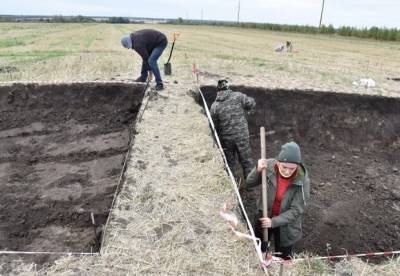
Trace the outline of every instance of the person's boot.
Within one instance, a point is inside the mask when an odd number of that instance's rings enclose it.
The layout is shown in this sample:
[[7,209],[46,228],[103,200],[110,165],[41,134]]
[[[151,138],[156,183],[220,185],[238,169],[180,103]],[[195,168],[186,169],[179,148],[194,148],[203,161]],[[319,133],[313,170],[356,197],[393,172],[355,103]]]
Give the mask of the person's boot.
[[146,79],[141,76],[135,80],[135,82],[139,82],[144,83],[146,82]]
[[161,82],[160,84],[156,84],[155,88],[158,92],[159,91],[164,89],[164,86]]

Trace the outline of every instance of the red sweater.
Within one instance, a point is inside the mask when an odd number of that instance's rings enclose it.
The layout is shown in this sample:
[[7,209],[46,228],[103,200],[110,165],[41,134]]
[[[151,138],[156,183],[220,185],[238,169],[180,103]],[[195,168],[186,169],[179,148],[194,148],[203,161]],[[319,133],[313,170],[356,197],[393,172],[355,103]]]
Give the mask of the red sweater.
[[277,186],[275,198],[272,208],[272,217],[278,216],[280,213],[280,208],[281,202],[287,189],[297,175],[297,170],[294,172],[290,178],[286,178],[282,177],[280,173],[277,165],[275,165],[276,176],[276,180]]

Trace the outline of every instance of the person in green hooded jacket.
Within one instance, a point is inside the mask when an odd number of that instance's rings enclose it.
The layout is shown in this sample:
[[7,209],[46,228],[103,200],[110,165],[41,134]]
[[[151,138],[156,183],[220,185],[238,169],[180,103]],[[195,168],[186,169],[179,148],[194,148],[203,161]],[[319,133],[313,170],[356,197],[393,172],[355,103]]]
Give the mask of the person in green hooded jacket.
[[[275,252],[280,252],[278,256],[284,259],[292,259],[294,245],[302,236],[302,220],[306,205],[310,195],[310,182],[307,170],[302,163],[300,148],[296,142],[290,142],[283,145],[277,159],[262,159],[258,160],[257,167],[253,169],[247,177],[245,188],[249,189],[261,184],[261,172],[265,167],[267,172],[267,193],[268,215],[267,219],[262,217],[262,203],[261,194],[256,206],[258,210],[254,221],[255,235],[263,241],[263,228],[268,228],[269,241],[273,235]],[[267,244],[262,242],[262,251],[267,252]]]

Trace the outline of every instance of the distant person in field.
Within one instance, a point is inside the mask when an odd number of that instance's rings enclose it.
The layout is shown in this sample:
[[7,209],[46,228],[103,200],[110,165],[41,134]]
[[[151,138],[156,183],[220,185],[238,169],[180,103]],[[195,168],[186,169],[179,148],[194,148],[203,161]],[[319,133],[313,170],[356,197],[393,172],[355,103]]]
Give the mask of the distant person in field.
[[[282,254],[277,256],[287,260],[293,258],[293,249],[294,245],[302,236],[302,220],[306,205],[310,195],[310,182],[307,170],[302,163],[300,148],[296,142],[291,142],[283,145],[277,159],[262,159],[258,160],[257,167],[251,171],[246,180],[245,188],[249,189],[261,184],[262,180],[261,175],[262,170],[266,167],[267,183],[267,192],[268,214],[268,218],[262,218],[263,211],[261,194],[257,204],[258,212],[254,221],[255,235],[263,241],[263,228],[268,228],[268,236],[270,241],[273,235],[275,251]],[[262,251],[265,252],[268,246],[262,242]]]
[[283,45],[285,44],[280,43],[282,44],[277,45],[275,48],[275,52],[282,52],[283,51],[285,46]]
[[287,52],[292,52],[293,50],[293,43],[290,41],[286,41],[286,44]]
[[144,29],[134,32],[129,35],[122,37],[121,43],[125,48],[134,50],[142,57],[142,61],[141,76],[135,80],[138,82],[146,82],[148,77],[148,73],[150,72],[154,75],[156,83],[156,90],[160,90],[164,89],[164,87],[157,61],[163,52],[166,47],[168,43],[167,38],[164,34],[156,30],[148,29]]
[[211,115],[221,142],[229,166],[232,172],[234,172],[236,161],[236,154],[238,155],[239,161],[242,167],[244,177],[247,177],[253,166],[253,162],[249,140],[249,136],[248,123],[246,117],[246,112],[255,108],[256,104],[254,99],[239,92],[233,92],[229,87],[227,80],[223,79],[218,81],[217,90],[218,90],[216,98],[210,109]]

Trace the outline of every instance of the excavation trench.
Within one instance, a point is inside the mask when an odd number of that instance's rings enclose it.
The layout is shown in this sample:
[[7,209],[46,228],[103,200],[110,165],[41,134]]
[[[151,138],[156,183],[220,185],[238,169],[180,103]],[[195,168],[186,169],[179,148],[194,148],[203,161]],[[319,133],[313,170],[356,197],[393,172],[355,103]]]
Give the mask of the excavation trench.
[[[248,117],[253,156],[255,161],[260,157],[259,127],[264,126],[267,132],[267,157],[276,157],[282,144],[288,141],[295,140],[300,144],[305,165],[309,170],[311,181],[311,196],[303,223],[304,237],[297,245],[297,251],[307,251],[318,255],[356,253],[399,250],[400,246],[400,99],[324,92],[276,90],[250,87],[233,87],[233,90],[240,91],[254,98],[257,103],[256,112]],[[247,211],[253,215],[255,207],[254,201],[258,190],[247,193],[242,192]],[[205,86],[201,88],[209,107],[217,95],[215,87]]]
[[[7,86],[0,86],[0,183],[1,187],[0,202],[0,250],[13,251],[89,252],[98,252],[102,228],[106,221],[121,173],[125,157],[134,134],[134,123],[143,98],[143,85],[118,83],[77,83],[73,84],[15,84]],[[38,255],[27,259],[40,263],[48,261],[55,256],[47,255]],[[95,228],[92,224],[91,212],[94,216]],[[2,262],[8,257],[0,255]]]

